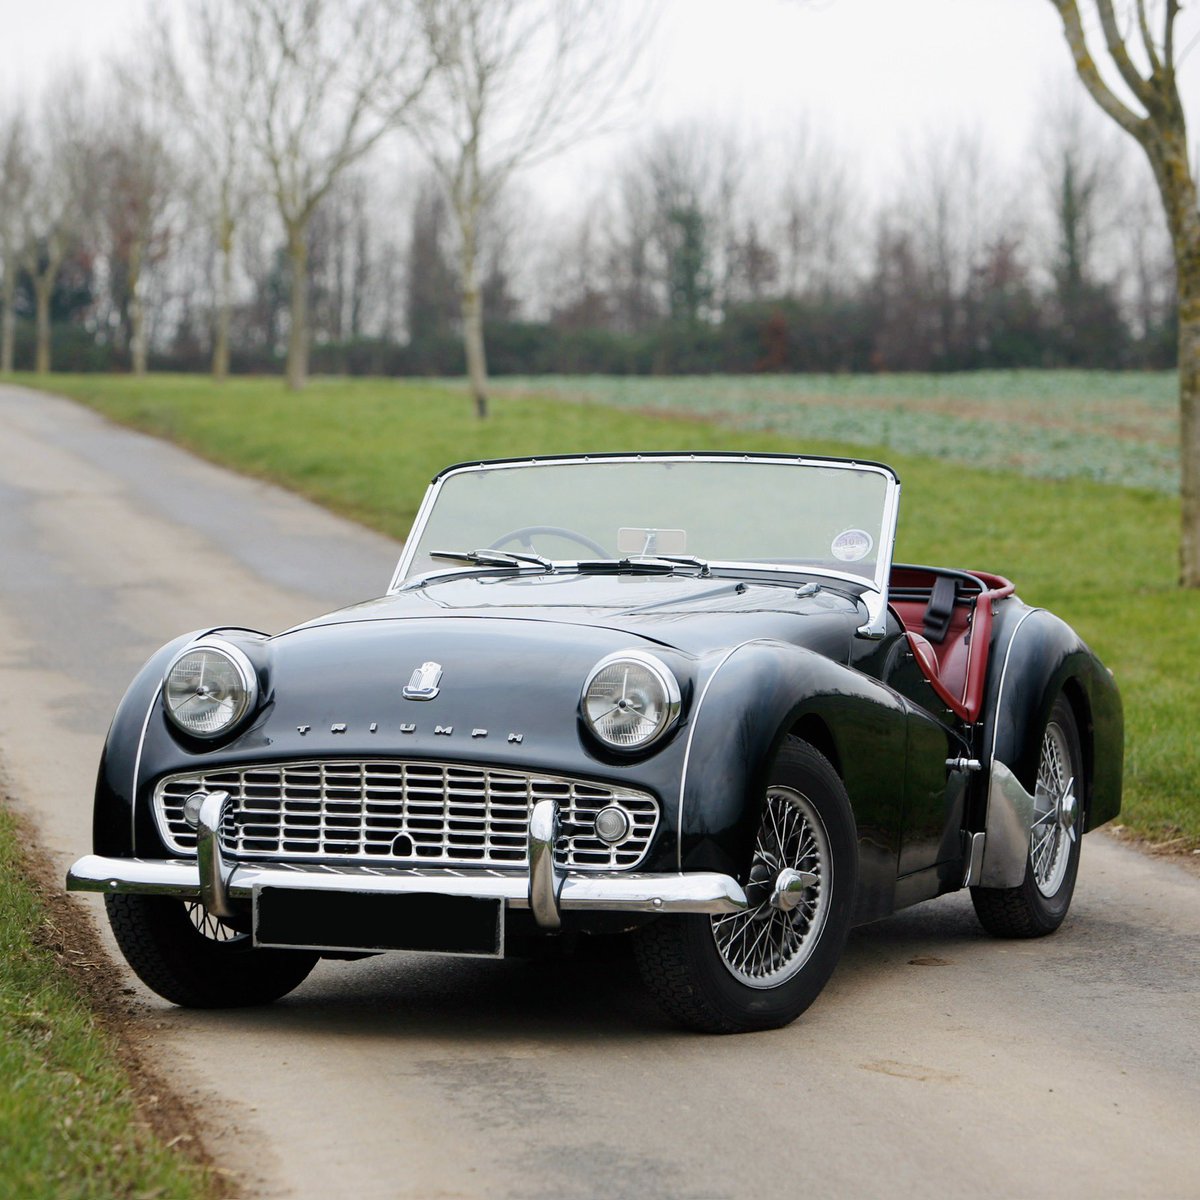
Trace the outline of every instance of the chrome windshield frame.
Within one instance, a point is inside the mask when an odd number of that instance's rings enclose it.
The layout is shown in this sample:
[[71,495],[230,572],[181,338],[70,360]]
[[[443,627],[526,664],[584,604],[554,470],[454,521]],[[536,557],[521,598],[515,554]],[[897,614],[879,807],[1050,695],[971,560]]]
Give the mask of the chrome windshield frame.
[[775,454],[747,454],[712,452],[692,454],[671,452],[638,454],[619,453],[607,454],[542,456],[520,459],[484,460],[454,465],[436,475],[425,493],[387,590],[389,595],[398,592],[407,580],[408,570],[442,487],[448,479],[472,472],[580,464],[624,462],[734,462],[849,470],[874,472],[884,478],[886,487],[874,579],[822,567],[783,563],[711,562],[711,566],[752,569],[758,571],[822,576],[863,586],[862,601],[868,618],[858,630],[860,637],[883,638],[886,628],[888,585],[893,554],[901,486],[898,478],[892,469],[875,461]]

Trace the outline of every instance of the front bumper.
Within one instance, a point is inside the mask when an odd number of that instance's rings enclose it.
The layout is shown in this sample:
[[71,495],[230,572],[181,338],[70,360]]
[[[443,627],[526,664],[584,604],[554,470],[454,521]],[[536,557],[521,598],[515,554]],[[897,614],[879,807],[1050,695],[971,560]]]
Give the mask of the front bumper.
[[88,855],[78,860],[67,873],[68,891],[165,895],[199,901],[217,917],[232,915],[235,902],[252,900],[256,890],[268,887],[315,891],[454,896],[502,901],[508,908],[532,910],[536,923],[545,930],[558,929],[561,911],[649,913],[732,913],[749,907],[745,892],[735,878],[719,873],[564,873],[555,866],[553,850],[558,825],[555,803],[546,799],[534,806],[529,825],[529,873],[482,869],[430,869],[349,864],[229,862],[223,858],[217,834],[228,798],[220,792],[205,796],[199,810],[197,859],[127,859]]

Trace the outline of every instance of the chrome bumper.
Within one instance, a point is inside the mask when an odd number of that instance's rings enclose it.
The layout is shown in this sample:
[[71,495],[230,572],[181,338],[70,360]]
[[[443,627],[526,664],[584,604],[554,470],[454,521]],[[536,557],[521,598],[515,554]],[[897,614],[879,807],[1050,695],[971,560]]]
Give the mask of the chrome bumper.
[[126,859],[88,855],[78,860],[67,873],[67,889],[73,891],[167,895],[200,901],[215,915],[228,915],[232,901],[249,900],[260,887],[334,891],[429,894],[500,900],[513,909],[531,909],[538,926],[548,930],[559,928],[561,911],[652,913],[731,913],[748,907],[747,897],[735,878],[719,873],[562,873],[553,862],[553,843],[558,821],[553,800],[536,804],[530,819],[529,874],[486,869],[427,869],[358,865],[230,863],[223,858],[217,838],[224,798],[220,792],[208,795],[198,816],[198,859]]

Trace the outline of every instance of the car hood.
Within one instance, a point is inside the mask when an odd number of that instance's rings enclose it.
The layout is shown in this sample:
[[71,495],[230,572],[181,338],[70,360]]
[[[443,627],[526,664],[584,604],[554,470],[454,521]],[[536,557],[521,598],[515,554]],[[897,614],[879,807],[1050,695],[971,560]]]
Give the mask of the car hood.
[[691,576],[565,574],[521,576],[464,576],[376,599],[323,616],[283,635],[289,638],[306,631],[380,622],[447,621],[461,634],[465,622],[484,623],[495,639],[521,639],[512,622],[536,623],[540,628],[530,636],[540,643],[550,639],[568,645],[581,639],[580,628],[615,631],[628,643],[629,635],[697,657],[752,639],[782,640],[805,646],[840,661],[846,661],[849,634],[861,621],[861,610],[847,591],[756,583],[748,580]]

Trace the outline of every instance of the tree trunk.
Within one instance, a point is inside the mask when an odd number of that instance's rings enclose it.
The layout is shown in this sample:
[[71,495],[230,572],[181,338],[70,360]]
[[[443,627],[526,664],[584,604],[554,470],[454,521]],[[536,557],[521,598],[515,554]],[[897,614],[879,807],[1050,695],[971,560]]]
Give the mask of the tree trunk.
[[54,273],[34,274],[33,281],[35,296],[36,334],[35,372],[40,375],[47,374],[51,369],[51,345],[50,302]]
[[1179,350],[1181,509],[1180,566],[1180,585],[1187,588],[1200,588],[1200,277],[1185,280],[1181,275],[1179,283]]
[[219,233],[220,278],[212,361],[212,375],[215,382],[224,383],[229,375],[232,289],[233,222],[226,218],[221,221]]
[[482,298],[478,278],[476,244],[476,222],[471,217],[461,222],[463,287],[461,301],[464,346],[470,393],[474,400],[477,417],[482,420],[488,417],[488,386],[486,354],[483,330]]
[[129,267],[130,309],[130,351],[132,372],[135,377],[144,378],[147,372],[147,350],[145,326],[145,310],[142,293],[141,274],[141,247],[135,243],[131,250]]
[[15,293],[15,273],[10,265],[6,273],[3,297],[3,314],[0,318],[0,374],[8,374],[14,371],[15,337],[15,313],[14,309]]
[[296,224],[288,229],[288,252],[291,276],[290,324],[286,368],[286,383],[289,390],[301,390],[306,386],[308,375],[308,287],[307,270],[308,256],[307,231],[304,225]]
[[1180,400],[1180,448],[1181,514],[1179,562],[1179,586],[1200,589],[1200,213],[1197,208],[1197,190],[1191,173],[1182,108],[1163,117],[1162,126],[1143,142],[1160,192],[1170,230],[1176,271],[1179,328],[1178,357]]
[[476,414],[481,420],[488,417],[488,386],[486,354],[483,330],[481,297],[478,285],[471,283],[464,287],[462,302],[462,313],[465,353],[470,391],[475,403]]

